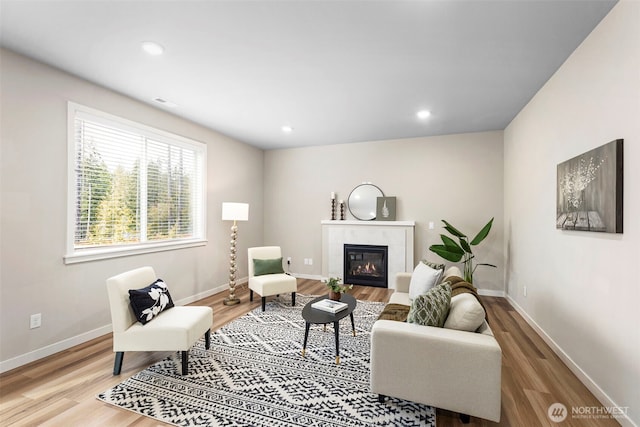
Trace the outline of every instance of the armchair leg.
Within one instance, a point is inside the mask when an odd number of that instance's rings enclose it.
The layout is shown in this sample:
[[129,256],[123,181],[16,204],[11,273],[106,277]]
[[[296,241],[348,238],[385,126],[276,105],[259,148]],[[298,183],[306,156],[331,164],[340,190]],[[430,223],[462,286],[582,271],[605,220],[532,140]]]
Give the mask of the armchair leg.
[[295,306],[296,302],[296,292],[292,292],[292,306]]
[[182,375],[186,376],[187,374],[188,376],[188,351],[182,351]]
[[253,302],[253,290],[250,290],[250,302]]
[[460,419],[463,424],[469,424],[470,420],[470,415],[464,414],[460,414]]
[[123,360],[124,352],[116,352],[115,357],[113,373],[113,375],[118,375],[121,373],[121,369]]
[[262,311],[263,312],[265,311],[266,301],[266,297],[263,296],[261,299]]
[[205,347],[206,349],[210,349],[210,336],[211,332],[210,329],[205,332]]
[[384,402],[386,398],[386,396],[381,394],[379,394],[378,397],[378,402],[380,403],[384,403]]

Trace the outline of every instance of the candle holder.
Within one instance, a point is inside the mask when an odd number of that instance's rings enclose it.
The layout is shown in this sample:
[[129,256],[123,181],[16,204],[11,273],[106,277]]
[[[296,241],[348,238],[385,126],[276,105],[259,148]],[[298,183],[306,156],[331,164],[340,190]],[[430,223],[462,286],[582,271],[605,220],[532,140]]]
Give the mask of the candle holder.
[[343,201],[340,201],[339,204],[340,216],[340,220],[345,220],[345,205]]
[[331,201],[331,220],[335,220],[336,218],[336,202],[335,198],[332,198]]

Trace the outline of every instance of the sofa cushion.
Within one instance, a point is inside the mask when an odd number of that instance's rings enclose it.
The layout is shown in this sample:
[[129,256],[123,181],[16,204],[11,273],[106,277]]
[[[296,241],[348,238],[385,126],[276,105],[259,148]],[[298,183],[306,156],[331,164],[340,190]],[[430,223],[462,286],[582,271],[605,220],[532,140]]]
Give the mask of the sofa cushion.
[[453,276],[462,277],[463,275],[459,268],[456,266],[452,266],[447,269],[444,272],[442,278],[442,282],[447,281],[448,278]]
[[485,312],[485,320],[489,321],[488,320],[486,310],[482,301],[479,297],[477,293],[477,289],[470,283],[466,282],[460,277],[454,276],[450,276],[447,280],[450,284],[452,291],[452,298],[456,296],[464,293],[468,293],[474,296],[476,300],[483,308]]
[[377,320],[392,320],[396,321],[405,322],[407,319],[410,308],[408,305],[389,303],[384,308],[382,312],[379,316]]
[[414,323],[426,326],[432,326],[441,327],[444,325],[449,309],[451,297],[451,289],[447,281],[432,288],[424,294],[418,296],[412,301],[407,320],[408,323]]
[[391,295],[389,299],[389,303],[400,304],[404,305],[409,306],[411,305],[411,301],[409,298],[409,294],[405,292],[400,292],[396,291]]
[[449,313],[444,324],[445,328],[472,332],[477,330],[483,323],[485,319],[485,310],[474,295],[470,293],[464,293],[453,296],[451,299]]
[[284,273],[282,266],[282,257],[271,259],[258,259],[254,258],[253,261],[254,272],[254,276],[258,276],[270,274],[280,274]]
[[129,290],[130,304],[136,317],[140,323],[145,324],[150,321],[163,311],[173,307],[175,307],[167,286],[162,279],[158,279],[147,287],[141,289]]
[[409,297],[411,301],[418,296],[426,292],[438,283],[442,275],[442,270],[433,268],[421,261],[415,268],[411,277],[409,288]]

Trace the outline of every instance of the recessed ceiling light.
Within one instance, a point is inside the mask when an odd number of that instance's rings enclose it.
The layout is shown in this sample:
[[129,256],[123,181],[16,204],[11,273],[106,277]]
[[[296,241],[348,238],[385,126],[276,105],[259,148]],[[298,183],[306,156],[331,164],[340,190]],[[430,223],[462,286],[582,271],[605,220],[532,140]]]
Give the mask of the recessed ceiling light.
[[417,112],[416,115],[419,119],[425,119],[431,116],[431,112],[427,110],[421,110]]
[[282,132],[286,133],[290,133],[294,130],[293,129],[291,126],[285,125],[281,127]]
[[163,54],[164,50],[162,46],[157,43],[153,42],[143,42],[142,45],[142,49],[149,54],[155,56]]

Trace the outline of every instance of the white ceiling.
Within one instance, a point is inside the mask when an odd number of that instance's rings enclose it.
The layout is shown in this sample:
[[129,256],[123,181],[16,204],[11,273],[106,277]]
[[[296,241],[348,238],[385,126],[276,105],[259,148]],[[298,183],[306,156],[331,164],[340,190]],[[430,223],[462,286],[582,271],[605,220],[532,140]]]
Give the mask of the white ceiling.
[[[266,149],[355,142],[504,129],[515,116],[615,4],[614,0],[572,0],[312,1],[61,1],[0,1],[0,41],[3,46],[251,144]],[[151,39],[165,47],[165,54],[155,58],[141,51],[140,43]],[[418,109],[432,110],[431,118],[421,121],[414,115]],[[178,105],[172,108],[160,106],[152,100],[158,96]],[[295,128],[289,135],[280,130],[285,124]]]

